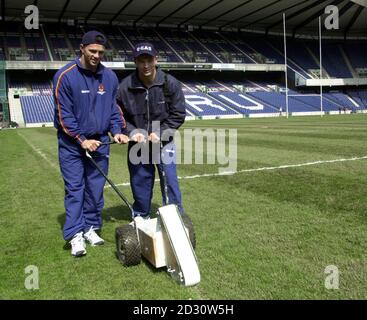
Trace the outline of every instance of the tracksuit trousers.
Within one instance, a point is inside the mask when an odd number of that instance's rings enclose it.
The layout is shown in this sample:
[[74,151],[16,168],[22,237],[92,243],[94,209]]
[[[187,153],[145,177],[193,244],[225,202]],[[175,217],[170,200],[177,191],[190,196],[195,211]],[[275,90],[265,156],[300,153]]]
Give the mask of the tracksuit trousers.
[[[102,221],[101,212],[104,205],[103,190],[105,183],[105,179],[97,170],[86,156],[86,151],[81,148],[72,138],[61,132],[58,132],[59,154],[59,163],[65,186],[65,194],[64,203],[66,214],[66,218],[63,230],[63,236],[66,241],[71,240],[74,235],[81,231],[88,231],[91,226],[97,229],[101,229],[102,225]],[[91,154],[96,162],[107,176],[109,157],[109,145],[102,145],[97,150]],[[101,141],[108,141],[108,136],[93,137]]]
[[[157,162],[155,157],[151,155],[149,163],[144,163],[134,164],[130,159],[130,151],[134,143],[129,143],[129,148],[128,167],[130,175],[130,182],[134,199],[133,207],[134,213],[134,217],[138,216],[149,217],[151,213],[151,203],[153,195],[153,190],[155,178],[155,168],[157,168],[160,179],[160,184],[162,195],[162,201],[163,205],[170,204],[176,204],[178,207],[180,212],[184,213],[179,185],[177,175],[176,164],[175,145],[171,142],[170,144],[165,146],[161,153],[161,157]],[[168,203],[165,194],[164,180],[162,174],[163,169],[166,175],[167,187]],[[168,156],[175,159],[168,164],[163,160]]]

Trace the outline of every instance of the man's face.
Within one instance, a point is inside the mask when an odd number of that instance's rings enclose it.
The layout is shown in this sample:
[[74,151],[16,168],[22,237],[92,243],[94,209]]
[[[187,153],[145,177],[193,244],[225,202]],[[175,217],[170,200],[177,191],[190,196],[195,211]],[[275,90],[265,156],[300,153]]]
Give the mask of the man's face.
[[85,63],[91,67],[93,68],[97,67],[99,63],[102,59],[104,55],[105,49],[106,48],[102,45],[98,44],[85,45],[87,46],[81,45],[80,48],[82,55],[84,55]]
[[140,75],[146,77],[148,77],[152,75],[155,69],[157,62],[157,58],[149,55],[144,55],[141,55],[136,58],[135,61],[139,74]]

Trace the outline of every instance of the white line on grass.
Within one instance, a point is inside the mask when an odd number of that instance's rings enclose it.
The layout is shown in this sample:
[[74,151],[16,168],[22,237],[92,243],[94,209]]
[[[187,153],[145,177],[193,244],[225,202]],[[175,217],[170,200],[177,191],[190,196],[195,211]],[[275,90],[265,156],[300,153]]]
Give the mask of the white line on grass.
[[[214,173],[188,176],[178,177],[179,180],[189,179],[193,179],[205,177],[224,176],[228,175],[232,175],[240,173],[254,172],[259,171],[269,171],[283,169],[298,167],[310,166],[315,165],[329,163],[343,162],[361,160],[367,159],[367,156],[361,156],[363,157],[344,158],[340,159],[328,160],[323,160],[311,162],[302,163],[298,164],[292,164],[277,166],[268,167],[264,167],[249,169],[245,169],[232,172]],[[130,186],[130,183],[124,183],[118,184],[115,186]],[[110,188],[110,186],[106,184],[105,188]],[[160,179],[155,179],[156,183]]]
[[32,149],[33,150],[39,155],[52,167],[58,170],[59,169],[57,165],[48,158],[41,150],[41,149],[35,146],[23,135],[17,130],[18,135],[29,145]]

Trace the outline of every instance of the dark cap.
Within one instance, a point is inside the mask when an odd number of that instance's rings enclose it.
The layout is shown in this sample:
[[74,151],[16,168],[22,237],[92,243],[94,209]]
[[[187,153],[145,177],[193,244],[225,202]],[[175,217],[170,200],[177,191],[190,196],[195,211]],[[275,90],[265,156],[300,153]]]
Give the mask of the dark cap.
[[145,43],[139,43],[135,45],[133,53],[134,54],[134,58],[136,58],[139,56],[144,54],[152,56],[157,56],[157,52],[152,44],[148,42],[143,42]]
[[89,31],[84,34],[82,40],[81,44],[84,45],[95,44],[106,45],[106,37],[101,33],[97,31],[93,30],[94,31]]

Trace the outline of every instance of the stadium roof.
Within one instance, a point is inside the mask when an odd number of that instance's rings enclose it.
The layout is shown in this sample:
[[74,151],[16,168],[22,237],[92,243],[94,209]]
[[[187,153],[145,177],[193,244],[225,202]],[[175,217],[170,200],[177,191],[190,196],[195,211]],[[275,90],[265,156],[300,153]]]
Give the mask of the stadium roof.
[[287,22],[287,32],[295,34],[318,34],[318,18],[321,14],[326,19],[325,8],[329,5],[336,5],[339,9],[339,30],[323,31],[335,36],[367,36],[367,0],[266,0],[153,0],[149,1],[143,0],[53,0],[1,0],[1,18],[7,20],[18,20],[25,17],[24,8],[31,3],[39,7],[40,21],[63,21],[72,20],[77,23],[86,23],[90,24],[107,23],[122,25],[145,26],[159,26],[168,25],[182,27],[191,25],[196,27],[225,29],[248,30],[266,32],[282,32],[283,28],[282,21],[282,13],[286,12]]

